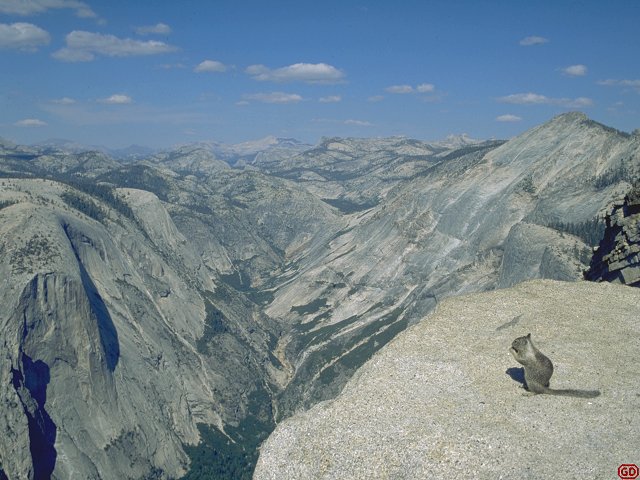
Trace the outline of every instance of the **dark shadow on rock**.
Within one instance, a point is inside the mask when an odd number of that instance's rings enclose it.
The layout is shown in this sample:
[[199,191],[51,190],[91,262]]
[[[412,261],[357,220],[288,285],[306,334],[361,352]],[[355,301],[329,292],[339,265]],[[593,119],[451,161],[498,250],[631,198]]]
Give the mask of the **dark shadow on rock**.
[[500,331],[506,328],[508,328],[516,325],[524,315],[520,314],[512,319],[512,320],[505,323],[501,325],[496,328],[496,331]]
[[508,369],[507,369],[505,373],[511,377],[514,381],[521,383],[524,387],[526,383],[525,381],[524,372],[524,368],[520,367],[512,367]]
[[[27,417],[32,461],[34,476],[34,480],[49,479],[55,467],[57,453],[54,446],[56,439],[56,426],[45,408],[47,386],[50,381],[50,371],[48,365],[40,360],[34,361],[27,355],[22,353],[21,357],[22,363],[22,371],[12,368],[12,383],[22,404],[24,412]],[[33,406],[33,400],[38,407],[29,409],[29,405]],[[32,401],[25,397],[28,393]]]
[[81,261],[78,258],[78,263],[80,270],[82,283],[90,302],[91,308],[97,320],[99,335],[105,356],[108,369],[112,372],[115,370],[120,357],[119,342],[117,331],[106,306],[96,287]]
[[92,311],[96,317],[100,339],[105,356],[108,369],[113,373],[118,363],[120,354],[118,334],[115,326],[107,308],[94,283],[86,269],[78,253],[73,237],[75,232],[70,231],[69,226],[65,225],[64,229],[68,238],[77,261],[80,272],[82,284],[90,303]]

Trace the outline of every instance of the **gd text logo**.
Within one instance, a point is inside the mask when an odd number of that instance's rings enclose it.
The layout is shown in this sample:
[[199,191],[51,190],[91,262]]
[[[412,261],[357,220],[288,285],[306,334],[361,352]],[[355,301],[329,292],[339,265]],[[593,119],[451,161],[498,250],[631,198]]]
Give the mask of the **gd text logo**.
[[621,464],[618,469],[618,476],[623,480],[632,480],[636,479],[639,475],[639,470],[637,465],[633,464]]

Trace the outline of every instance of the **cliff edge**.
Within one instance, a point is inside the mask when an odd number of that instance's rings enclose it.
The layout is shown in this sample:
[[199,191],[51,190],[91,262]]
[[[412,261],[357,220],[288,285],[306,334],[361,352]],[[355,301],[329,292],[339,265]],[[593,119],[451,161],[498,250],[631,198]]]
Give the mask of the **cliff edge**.
[[[432,315],[399,335],[359,370],[336,399],[319,404],[282,422],[263,445],[254,479],[499,478],[614,478],[619,464],[637,462],[640,449],[640,395],[637,366],[640,349],[640,290],[624,286],[584,282],[568,283],[537,279],[508,289],[450,298],[441,303]],[[556,369],[550,383],[553,388],[598,389],[602,394],[593,400],[529,394],[522,387],[522,368],[507,351],[513,339],[530,332],[539,349],[553,360]]]

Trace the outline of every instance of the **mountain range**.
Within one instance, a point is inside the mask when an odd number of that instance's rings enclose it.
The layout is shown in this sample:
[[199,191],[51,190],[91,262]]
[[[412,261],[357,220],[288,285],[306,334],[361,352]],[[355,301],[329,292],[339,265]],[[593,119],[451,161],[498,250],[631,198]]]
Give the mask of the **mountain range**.
[[231,147],[209,144],[188,145],[123,160],[102,152],[0,143],[0,301],[0,339],[5,354],[0,364],[0,478],[251,478],[260,444],[278,422],[321,401],[335,397],[358,368],[408,326],[420,322],[445,297],[507,287],[532,278],[579,281],[604,230],[604,216],[640,176],[640,135],[616,131],[577,113],[567,113],[508,141],[477,141],[465,137],[430,143],[400,137],[377,139],[325,138],[312,147],[285,138]]
[[[228,144],[217,142],[202,142],[198,144],[192,144],[177,146],[166,150],[137,145],[120,148],[114,148],[98,145],[86,145],[68,140],[54,138],[35,143],[31,146],[40,151],[46,150],[67,153],[80,153],[92,151],[104,153],[121,162],[132,162],[140,160],[158,153],[167,153],[178,150],[182,147],[193,149],[196,145],[202,150],[207,150],[222,159],[227,160],[230,164],[234,164],[247,158],[251,158],[259,153],[274,150],[287,150],[300,151],[312,147],[294,139],[269,136],[261,139],[234,144]],[[458,138],[452,135],[453,139]]]

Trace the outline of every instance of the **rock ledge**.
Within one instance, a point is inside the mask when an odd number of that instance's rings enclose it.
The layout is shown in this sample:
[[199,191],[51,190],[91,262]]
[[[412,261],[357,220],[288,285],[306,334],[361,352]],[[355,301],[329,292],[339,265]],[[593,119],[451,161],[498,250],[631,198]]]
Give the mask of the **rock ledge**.
[[[403,333],[365,364],[335,400],[322,403],[281,423],[263,446],[254,479],[301,479],[534,478],[614,478],[619,464],[637,461],[640,448],[640,394],[636,359],[640,356],[640,291],[631,287],[583,282],[567,283],[544,280],[528,282],[509,289],[451,298],[441,303],[432,315]],[[538,347],[555,362],[555,372],[550,385],[556,388],[600,389],[602,395],[594,400],[527,394],[518,382],[519,366],[507,351],[513,338],[530,332]]]

